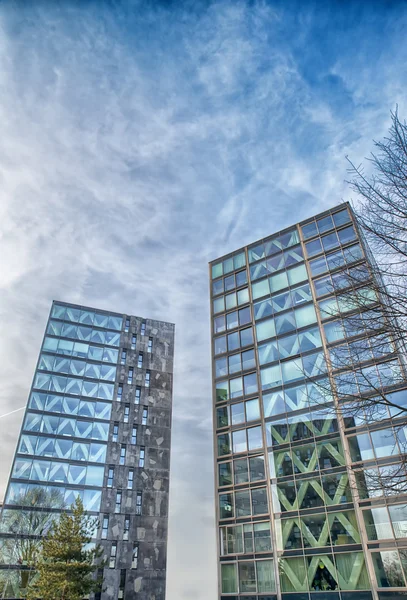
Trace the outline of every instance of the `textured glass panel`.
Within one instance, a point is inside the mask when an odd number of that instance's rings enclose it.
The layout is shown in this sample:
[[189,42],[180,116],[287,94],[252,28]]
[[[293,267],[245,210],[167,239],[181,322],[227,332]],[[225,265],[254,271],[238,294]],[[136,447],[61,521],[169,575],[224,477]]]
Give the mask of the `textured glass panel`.
[[56,440],[47,438],[40,437],[39,436],[35,454],[38,456],[41,456],[51,458],[57,455],[55,448],[56,448]]
[[41,423],[41,416],[39,415],[34,414],[30,413],[27,413],[24,423],[23,429],[27,431],[31,431],[36,432],[40,431]]
[[50,375],[39,373],[37,373],[35,377],[34,383],[34,387],[38,389],[42,389],[47,390],[49,389],[50,385],[51,378]]
[[29,454],[33,455],[35,453],[35,449],[37,441],[37,436],[26,435],[22,435],[19,445],[18,450],[19,453],[24,454]]
[[279,364],[262,369],[261,370],[261,375],[262,389],[265,390],[281,385],[282,381],[281,369]]
[[110,403],[102,402],[98,401],[95,405],[95,418],[106,419],[106,420],[110,419],[111,411],[112,407]]
[[272,273],[273,273],[280,270],[284,268],[284,256],[281,252],[277,254],[276,254],[267,260],[267,262],[268,270]]
[[123,319],[121,317],[113,316],[109,316],[108,327],[108,328],[120,331],[122,328]]
[[322,374],[326,372],[326,364],[324,356],[322,352],[319,352],[314,354],[309,355],[302,358],[305,376],[310,377],[315,377]]
[[298,337],[296,334],[289,336],[279,339],[278,344],[279,353],[281,358],[285,358],[299,353],[299,346]]
[[100,383],[98,387],[98,397],[102,399],[112,400],[113,399],[114,389],[114,385],[106,383]]
[[304,260],[301,246],[297,246],[297,247],[292,249],[284,251],[284,258],[285,266],[288,267],[301,262]]
[[274,341],[269,342],[258,347],[259,359],[260,364],[262,365],[278,360],[279,356],[279,351],[278,347],[277,340],[272,340]]
[[304,378],[304,374],[301,359],[293,359],[295,360],[288,361],[281,364],[282,374],[282,378],[285,383],[287,383],[298,380]]
[[248,249],[249,263],[251,263],[265,257],[265,251],[264,244],[259,244]]
[[66,308],[67,307],[56,304],[54,304],[52,308],[52,310],[51,315],[56,318],[60,319],[64,319],[65,317]]
[[276,330],[276,334],[277,336],[285,334],[295,330],[296,328],[294,313],[293,311],[290,311],[276,317],[274,321]]
[[92,424],[91,422],[78,420],[76,423],[75,436],[77,437],[84,438],[84,439],[92,437]]
[[114,346],[119,346],[120,344],[120,333],[105,332],[104,339],[105,337],[105,341],[99,343],[106,343],[107,345]]
[[[64,391],[69,394],[75,395],[79,395],[81,394],[82,386],[83,381],[79,379],[75,379],[68,377],[70,378],[66,378],[66,386]],[[54,381],[54,376],[53,379]]]
[[69,468],[68,478],[68,482],[71,484],[80,485],[85,483],[86,471],[86,466],[70,465]]
[[60,483],[66,483],[68,478],[68,471],[69,465],[66,463],[52,462],[50,468],[48,480],[51,482]]
[[79,320],[80,314],[80,310],[69,307],[66,308],[66,313],[65,318],[66,320],[74,322],[78,322]]
[[47,481],[49,476],[51,465],[51,461],[46,461],[34,460],[32,464],[32,470],[30,474],[30,479],[33,480],[43,481]]
[[70,459],[73,446],[73,442],[68,439],[55,439],[55,457],[63,459]]
[[287,411],[293,411],[302,409],[308,407],[308,403],[307,390],[305,385],[302,385],[291,388],[285,390],[285,397],[286,407]]
[[59,396],[55,395],[47,395],[46,402],[45,410],[50,412],[54,412],[58,413],[63,412],[63,405],[64,397]]
[[299,339],[300,352],[303,353],[321,347],[322,343],[320,334],[318,328],[313,328],[306,331],[299,333],[298,337]]
[[31,471],[32,465],[32,460],[28,459],[16,458],[14,466],[12,476],[15,478],[25,479],[29,479]]
[[58,435],[74,436],[75,434],[75,430],[76,420],[65,417],[60,419],[58,429]]
[[254,316],[256,320],[260,319],[265,317],[272,316],[273,312],[272,303],[271,299],[268,299],[263,301],[255,303],[254,306]]
[[55,321],[50,321],[47,328],[47,333],[48,333],[52,335],[60,336],[61,334],[63,323]]
[[287,271],[287,274],[290,287],[299,283],[308,279],[308,275],[307,272],[305,265],[301,264],[296,267],[292,268]]
[[43,414],[40,428],[41,432],[46,433],[54,434],[56,433],[58,428],[58,424],[60,420],[59,418],[55,416],[44,415]]
[[65,358],[55,357],[54,365],[50,360],[49,361],[50,357],[48,357],[49,366],[39,367],[42,368],[47,368],[48,370],[52,370],[61,373],[65,373],[65,374],[69,373],[69,370],[70,362],[69,358]]
[[106,441],[108,439],[109,423],[98,422],[93,424],[92,431],[92,438],[95,439]]
[[269,295],[270,291],[269,284],[267,279],[252,284],[252,292],[253,298],[254,300],[263,296]]
[[31,395],[29,405],[32,408],[38,410],[43,410],[45,405],[46,399],[46,394],[45,394],[38,392],[33,392]]
[[276,392],[267,395],[263,395],[263,408],[265,417],[277,415],[285,412],[284,394],[281,390],[280,392]]
[[82,394],[83,396],[92,397],[96,397],[98,394],[98,386],[97,382],[92,382],[84,381],[83,384]]

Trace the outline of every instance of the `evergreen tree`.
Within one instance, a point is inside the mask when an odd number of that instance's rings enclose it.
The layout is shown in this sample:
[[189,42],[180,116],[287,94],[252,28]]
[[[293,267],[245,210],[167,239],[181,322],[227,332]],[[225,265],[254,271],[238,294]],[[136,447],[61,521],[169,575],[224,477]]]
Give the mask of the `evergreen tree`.
[[36,575],[28,586],[27,600],[82,600],[92,592],[98,592],[101,588],[102,582],[94,578],[95,571],[102,566],[98,561],[101,557],[102,553],[100,546],[90,546],[93,534],[97,526],[97,520],[86,515],[81,501],[78,497],[71,508],[71,513],[62,512],[58,522],[53,524],[47,535],[43,538],[37,562],[33,566],[36,571]]

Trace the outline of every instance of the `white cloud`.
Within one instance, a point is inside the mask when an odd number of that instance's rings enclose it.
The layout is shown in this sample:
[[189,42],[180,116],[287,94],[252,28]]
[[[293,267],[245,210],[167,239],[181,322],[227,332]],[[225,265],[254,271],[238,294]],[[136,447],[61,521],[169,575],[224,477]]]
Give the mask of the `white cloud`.
[[[63,7],[45,1],[0,7],[0,220],[0,319],[2,346],[0,354],[0,405],[2,414],[24,405],[52,298],[176,322],[176,357],[168,589],[168,600],[191,599],[213,600],[216,596],[212,465],[210,359],[207,261],[341,201],[345,193],[345,153],[360,161],[372,142],[387,126],[392,94],[401,94],[400,69],[386,70],[386,100],[383,105],[380,86],[369,86],[368,99],[349,60],[337,61],[327,69],[345,82],[355,103],[346,117],[335,110],[336,97],[321,95],[305,77],[296,46],[295,17],[266,3],[221,2],[168,9],[142,3],[76,3]],[[20,412],[1,420],[1,482],[4,488],[21,422]],[[299,17],[303,29],[313,26],[305,10]],[[366,63],[363,82],[367,82],[372,68]],[[308,41],[304,35],[302,53],[306,55]]]

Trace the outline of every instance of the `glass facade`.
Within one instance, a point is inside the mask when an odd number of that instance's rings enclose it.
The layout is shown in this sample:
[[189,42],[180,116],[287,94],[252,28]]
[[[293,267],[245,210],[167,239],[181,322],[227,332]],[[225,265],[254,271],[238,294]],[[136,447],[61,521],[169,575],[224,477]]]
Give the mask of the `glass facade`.
[[407,385],[403,364],[390,336],[374,337],[366,324],[373,310],[377,311],[378,299],[371,286],[368,260],[349,205],[344,204],[210,264],[214,411],[219,567],[219,598],[234,600],[309,599],[392,598],[407,591],[407,496],[402,485],[390,488],[376,484],[382,478],[405,481],[404,458],[407,436],[400,412],[382,406],[368,413],[354,410],[355,397],[377,390],[392,392],[395,406],[407,406]]
[[[27,566],[43,535],[62,510],[68,510],[77,497],[81,498],[87,512],[99,518],[100,522],[97,538],[101,540],[107,556],[114,550],[114,573],[105,570],[105,581],[110,590],[102,593],[103,598],[117,597],[116,592],[120,586],[118,562],[122,570],[131,569],[131,555],[136,533],[143,524],[143,507],[138,499],[143,491],[145,514],[150,513],[160,522],[163,549],[166,542],[167,511],[159,512],[146,505],[155,502],[158,493],[164,506],[168,503],[168,461],[170,438],[173,340],[174,325],[54,302],[51,311],[33,381],[11,472],[0,521],[0,594],[2,598],[20,598],[31,576]],[[149,409],[155,418],[157,410],[166,415],[161,427],[152,426],[162,443],[162,456],[157,455],[157,444],[150,441],[146,426],[151,426],[142,409],[137,405],[140,398],[158,408]],[[158,471],[161,491],[145,492],[146,481]],[[143,574],[130,572],[121,596],[134,594],[134,579]],[[157,586],[157,593],[165,583],[165,550],[163,550],[163,565],[155,565],[161,580]],[[154,373],[157,386],[147,390],[144,385],[146,369]],[[151,542],[140,544],[140,555],[148,556]],[[139,356],[144,351],[149,360],[138,366]],[[154,466],[154,473],[148,471],[147,457]],[[114,523],[108,516],[115,511]],[[139,334],[143,324],[145,335]]]

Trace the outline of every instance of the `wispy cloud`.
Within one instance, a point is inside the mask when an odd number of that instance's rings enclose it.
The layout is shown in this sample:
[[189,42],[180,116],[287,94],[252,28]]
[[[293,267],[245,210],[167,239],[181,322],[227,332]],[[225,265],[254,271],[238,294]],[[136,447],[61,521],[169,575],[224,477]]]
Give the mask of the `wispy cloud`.
[[[345,154],[360,160],[369,152],[372,137],[382,137],[389,123],[389,111],[398,101],[405,114],[407,48],[403,36],[407,13],[403,3],[361,5],[357,3],[293,3],[253,1],[149,3],[136,1],[9,2],[0,6],[0,246],[1,268],[0,322],[2,342],[0,361],[0,413],[10,412],[25,402],[51,300],[55,298],[176,322],[176,375],[175,379],[168,600],[213,600],[216,595],[212,465],[210,360],[207,261],[347,198]],[[22,417],[18,413],[2,420],[1,453],[1,484],[6,481]]]

